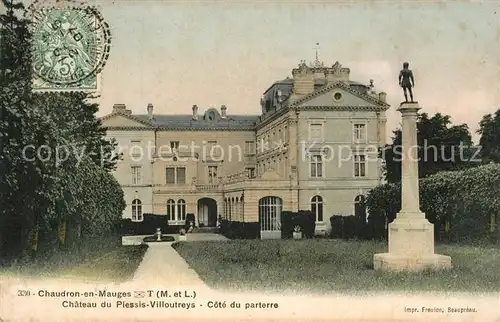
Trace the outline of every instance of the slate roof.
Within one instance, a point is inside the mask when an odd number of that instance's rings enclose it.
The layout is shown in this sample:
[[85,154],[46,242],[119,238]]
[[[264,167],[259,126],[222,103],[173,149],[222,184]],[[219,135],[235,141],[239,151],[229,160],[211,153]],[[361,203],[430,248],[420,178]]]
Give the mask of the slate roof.
[[[257,115],[228,115],[225,119],[221,118],[212,121],[204,119],[204,115],[199,115],[197,120],[194,120],[192,114],[187,115],[154,115],[154,124],[161,129],[176,130],[251,130],[255,129],[256,122],[259,116]],[[134,114],[135,117],[144,121],[149,122],[148,114],[136,115]]]
[[[212,131],[250,131],[255,130],[258,123],[262,122],[261,115],[227,115],[224,119],[216,108],[209,108],[195,120],[192,114],[177,115],[153,114],[154,118],[151,122],[147,114],[133,114],[113,113],[102,118],[104,119],[108,118],[116,114],[120,114],[124,116],[137,121],[145,125],[149,128],[154,127],[161,130]],[[368,101],[384,106],[388,105],[366,94],[369,86],[354,81],[336,82],[330,85],[322,84],[322,82],[318,81],[314,92],[303,97],[297,101],[292,105],[297,105],[314,97],[320,95],[334,86],[339,86],[359,96]],[[283,106],[288,105],[288,100],[293,90],[293,79],[288,78],[275,82],[264,94],[264,99],[273,102],[279,89],[282,93],[283,101]],[[209,119],[209,115],[214,117]],[[136,128],[140,130],[143,128]]]

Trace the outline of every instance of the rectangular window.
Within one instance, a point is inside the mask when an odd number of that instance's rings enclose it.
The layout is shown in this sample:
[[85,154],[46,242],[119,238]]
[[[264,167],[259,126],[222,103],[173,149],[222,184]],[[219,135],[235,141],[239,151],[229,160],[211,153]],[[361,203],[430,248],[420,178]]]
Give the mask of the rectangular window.
[[323,177],[322,165],[322,156],[320,155],[312,155],[310,161],[310,176],[313,178],[319,178]]
[[322,124],[311,124],[310,127],[310,141],[315,142],[319,142],[323,141],[323,131]]
[[167,168],[166,169],[166,183],[169,184],[175,184],[175,168],[173,167],[169,167]]
[[141,184],[141,179],[142,181],[141,174],[141,166],[133,166],[131,167],[132,179],[132,183],[133,185],[137,185]]
[[208,166],[208,175],[209,183],[211,184],[215,184],[217,181],[217,166]]
[[132,139],[131,141],[130,139],[129,152],[129,156],[134,157],[141,157],[142,152],[141,141],[141,140],[136,139]]
[[355,155],[354,158],[354,176],[357,177],[365,177],[366,175],[366,159],[365,155]]
[[253,141],[245,141],[245,154],[255,154],[255,142]]
[[246,168],[247,173],[247,177],[250,178],[255,178],[255,168]]
[[176,168],[176,183],[179,184],[185,184],[186,182],[186,168],[184,167],[180,167]]
[[206,151],[209,157],[219,157],[220,153],[220,149],[218,149],[216,148],[217,144],[217,141],[211,140],[213,141],[207,141],[207,147]]
[[132,201],[132,221],[143,221],[142,204],[140,200],[138,199],[136,199]]
[[354,124],[354,140],[357,141],[365,141],[366,139],[366,128],[365,124]]
[[166,170],[166,183],[169,184],[185,184],[186,182],[186,168],[184,167],[167,167]]

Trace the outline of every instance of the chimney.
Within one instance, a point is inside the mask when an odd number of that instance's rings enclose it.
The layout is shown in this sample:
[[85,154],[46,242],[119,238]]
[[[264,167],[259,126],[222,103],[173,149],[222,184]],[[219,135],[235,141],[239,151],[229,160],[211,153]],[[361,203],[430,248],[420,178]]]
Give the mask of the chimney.
[[326,69],[326,73],[327,83],[329,85],[335,82],[340,81],[349,81],[350,69],[342,66],[337,60],[332,66],[332,67]]
[[383,92],[381,92],[377,95],[379,96],[379,100],[385,103],[386,103],[386,99],[387,93]]
[[227,107],[225,105],[221,105],[221,116],[222,118],[226,118],[227,117],[226,115]]
[[195,121],[196,120],[198,119],[198,107],[197,105],[193,105],[192,110],[192,117]]
[[147,107],[147,111],[149,120],[152,120],[153,118],[153,104],[151,103],[149,103]]
[[292,69],[293,81],[293,94],[291,100],[293,101],[299,98],[304,95],[310,94],[310,93],[314,92],[314,71],[305,64],[305,61],[301,61],[298,68]]
[[126,113],[126,105],[124,104],[114,104],[113,107],[113,113]]

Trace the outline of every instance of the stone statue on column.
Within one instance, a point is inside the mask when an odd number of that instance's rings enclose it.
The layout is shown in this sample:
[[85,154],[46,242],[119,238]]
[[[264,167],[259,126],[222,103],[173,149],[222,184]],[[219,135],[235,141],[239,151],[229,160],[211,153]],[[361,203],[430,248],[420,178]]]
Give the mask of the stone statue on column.
[[421,108],[418,103],[413,101],[413,95],[411,89],[413,85],[413,74],[408,68],[408,63],[404,63],[404,68],[401,72],[399,82],[405,92],[405,98],[407,98],[407,89],[410,93],[411,101],[402,102],[398,110],[402,116],[402,157],[401,204],[401,208],[393,222],[388,225],[388,252],[374,254],[374,270],[410,271],[422,271],[426,269],[448,269],[452,268],[451,257],[435,253],[434,240],[434,226],[426,219],[426,215],[420,210],[419,175],[417,129],[418,112]]
[[407,62],[403,63],[403,69],[400,71],[398,79],[399,79],[399,84],[403,89],[404,94],[405,98],[405,101],[408,102],[408,96],[407,92],[409,92],[410,96],[411,102],[414,102],[413,97],[413,93],[412,88],[416,86],[415,85],[413,73],[409,68],[409,64],[410,63]]

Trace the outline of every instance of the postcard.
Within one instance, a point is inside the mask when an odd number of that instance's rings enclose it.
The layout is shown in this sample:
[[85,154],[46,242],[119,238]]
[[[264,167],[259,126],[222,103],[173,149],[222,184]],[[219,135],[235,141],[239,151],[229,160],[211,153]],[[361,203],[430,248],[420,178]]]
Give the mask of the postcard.
[[327,1],[1,0],[0,27],[0,321],[425,321],[500,321],[500,71],[500,6],[498,2],[364,1]]

